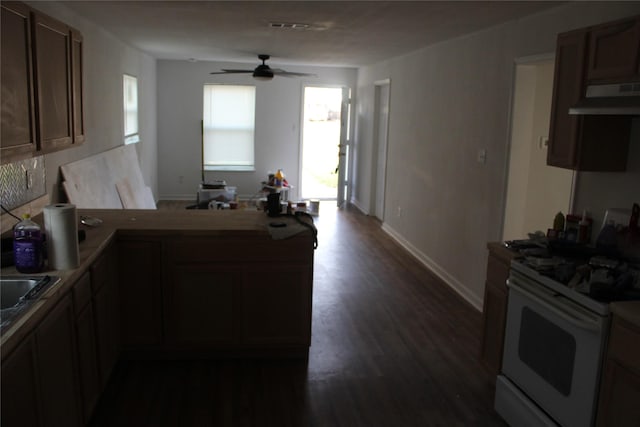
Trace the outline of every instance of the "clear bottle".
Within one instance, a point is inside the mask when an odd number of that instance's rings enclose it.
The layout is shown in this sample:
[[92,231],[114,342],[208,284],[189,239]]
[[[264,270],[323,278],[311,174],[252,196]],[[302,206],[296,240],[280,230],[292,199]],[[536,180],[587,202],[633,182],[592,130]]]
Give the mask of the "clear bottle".
[[43,267],[43,257],[42,234],[40,226],[31,220],[29,214],[23,214],[23,220],[16,225],[13,230],[14,238],[14,261],[16,269],[22,273],[36,273],[41,271]]

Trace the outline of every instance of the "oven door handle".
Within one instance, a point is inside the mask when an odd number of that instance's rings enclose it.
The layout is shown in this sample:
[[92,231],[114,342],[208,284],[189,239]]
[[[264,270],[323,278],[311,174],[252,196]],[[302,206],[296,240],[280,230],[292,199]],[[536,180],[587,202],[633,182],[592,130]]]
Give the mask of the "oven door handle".
[[586,318],[578,313],[572,313],[565,309],[557,307],[523,286],[508,279],[506,282],[507,287],[513,290],[521,293],[568,322],[581,329],[598,332],[600,330],[600,326],[598,322]]

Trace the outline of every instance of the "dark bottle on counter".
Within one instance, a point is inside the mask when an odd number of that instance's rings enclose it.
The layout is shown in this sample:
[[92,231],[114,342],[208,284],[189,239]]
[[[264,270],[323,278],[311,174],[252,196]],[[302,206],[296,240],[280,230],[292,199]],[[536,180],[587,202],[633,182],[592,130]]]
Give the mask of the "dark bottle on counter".
[[13,246],[14,252],[14,261],[17,271],[21,273],[36,273],[41,271],[43,267],[43,256],[42,235],[40,226],[31,220],[29,214],[23,214],[23,220],[16,225],[13,230],[14,238]]

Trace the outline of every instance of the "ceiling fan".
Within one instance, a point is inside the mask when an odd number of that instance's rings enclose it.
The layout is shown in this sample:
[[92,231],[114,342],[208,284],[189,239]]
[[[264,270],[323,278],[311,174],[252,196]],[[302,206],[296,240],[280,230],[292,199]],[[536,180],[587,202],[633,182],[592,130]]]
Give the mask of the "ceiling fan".
[[281,69],[272,68],[265,64],[265,61],[271,57],[265,54],[258,54],[258,58],[262,60],[262,64],[257,66],[254,70],[225,69],[219,72],[212,72],[209,74],[231,74],[252,73],[253,78],[260,80],[271,80],[275,75],[279,76],[292,77],[311,76],[315,76],[315,74],[293,72],[289,72]]

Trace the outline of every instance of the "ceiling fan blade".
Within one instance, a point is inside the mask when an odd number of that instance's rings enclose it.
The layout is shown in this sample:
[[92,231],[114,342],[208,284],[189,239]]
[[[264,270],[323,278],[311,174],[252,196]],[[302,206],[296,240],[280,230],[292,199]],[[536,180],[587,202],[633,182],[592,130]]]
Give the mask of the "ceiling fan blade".
[[317,76],[316,74],[306,73],[294,72],[290,72],[280,69],[271,69],[274,75],[282,76],[287,77],[291,77],[312,76]]
[[212,72],[209,74],[223,74],[242,73],[253,73],[253,70],[247,70],[229,69],[223,69],[222,71],[218,72]]

